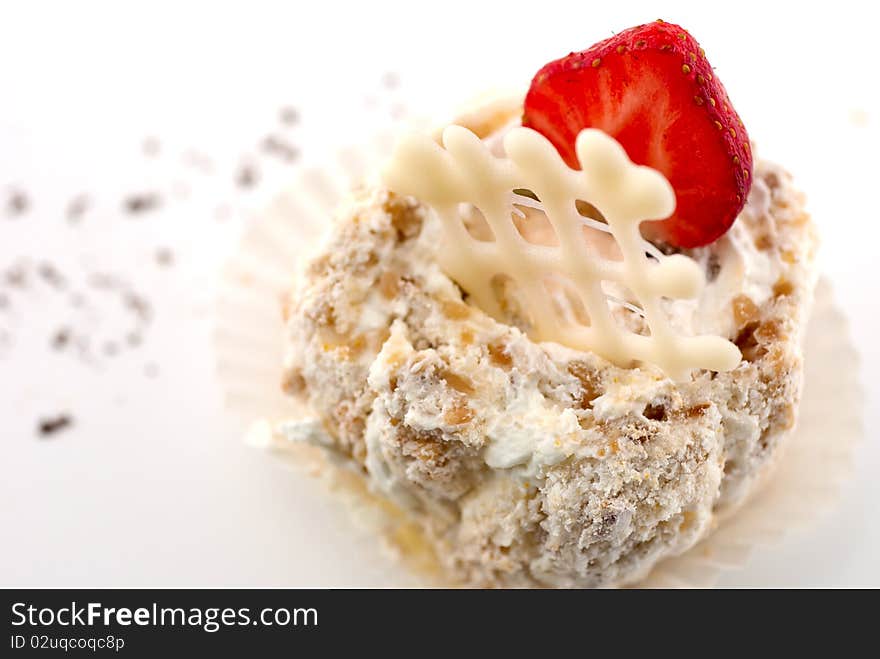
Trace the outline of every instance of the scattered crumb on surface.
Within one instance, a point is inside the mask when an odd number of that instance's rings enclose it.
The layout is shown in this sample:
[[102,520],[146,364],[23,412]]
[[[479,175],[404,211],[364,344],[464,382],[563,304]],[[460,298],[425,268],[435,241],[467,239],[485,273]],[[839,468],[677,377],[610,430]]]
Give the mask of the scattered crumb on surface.
[[51,346],[57,350],[62,350],[70,343],[71,335],[70,327],[60,327],[54,334],[51,340]]
[[291,106],[286,106],[281,108],[279,115],[279,119],[283,125],[296,125],[299,121],[299,113],[297,109]]
[[90,203],[88,196],[85,194],[80,194],[69,201],[66,211],[66,217],[69,222],[75,223],[80,221],[88,210]]
[[150,321],[152,315],[151,306],[146,298],[132,291],[126,291],[123,295],[123,301],[126,307],[139,318],[142,322],[146,323]]
[[24,191],[20,190],[13,190],[9,196],[7,202],[7,215],[11,217],[17,217],[25,214],[31,205],[30,200]]
[[[77,274],[72,280],[55,264],[48,260],[34,261],[21,259],[4,270],[0,270],[0,311],[21,299],[27,314],[28,305],[36,304],[59,310],[54,327],[46,330],[45,347],[51,354],[60,353],[76,357],[87,366],[100,366],[100,356],[111,357],[121,354],[124,348],[139,345],[153,318],[153,306],[150,298],[121,275],[102,271],[79,273],[88,289],[77,291]],[[2,329],[11,344],[16,341],[13,332],[25,334],[29,332],[27,324]],[[173,252],[166,246],[157,250],[156,260],[172,264]],[[125,314],[120,321],[117,314],[105,311],[108,306],[118,308],[120,304]]]
[[38,425],[38,432],[41,437],[50,437],[65,429],[69,428],[73,423],[73,418],[68,414],[63,413],[50,417],[46,417],[39,420]]
[[[37,338],[47,359],[77,360],[86,367],[100,367],[111,357],[142,349],[156,314],[152,297],[157,294],[140,275],[136,264],[145,262],[143,255],[123,270],[103,270],[108,264],[93,261],[89,246],[79,253],[80,231],[73,232],[74,225],[115,223],[125,218],[138,219],[154,213],[162,220],[161,212],[192,206],[194,211],[217,221],[240,220],[247,217],[246,204],[258,187],[269,185],[275,174],[301,160],[301,142],[296,138],[305,119],[294,101],[269,107],[268,125],[256,126],[236,152],[243,157],[239,162],[224,160],[215,151],[197,144],[176,146],[163,134],[135,134],[129,147],[145,170],[156,174],[161,163],[164,179],[134,179],[132,187],[120,190],[102,189],[99,179],[84,189],[70,188],[44,218],[37,215],[44,210],[40,191],[23,181],[0,191],[0,218],[32,215],[66,225],[74,260],[69,263],[35,241],[36,248],[23,253],[20,260],[0,264],[0,317],[5,323],[28,311],[28,305],[46,305],[54,313]],[[399,75],[391,70],[380,77],[380,88],[373,90],[371,106],[400,115],[403,106],[392,106],[393,91],[400,86]],[[167,244],[154,245],[146,254],[147,263],[152,259],[156,267],[171,268],[179,262],[181,245],[168,238]],[[74,419],[67,413],[38,419],[39,435],[48,437],[69,427]],[[18,347],[17,339],[27,331],[27,326],[0,327],[0,344]],[[142,366],[144,377],[157,378],[161,363],[148,362]],[[199,206],[206,185],[212,200]],[[216,172],[225,173],[209,182],[203,177]],[[171,270],[162,279],[177,275]]]
[[157,264],[163,267],[171,267],[174,263],[174,253],[169,247],[159,247],[155,253],[155,259]]
[[263,139],[262,144],[262,148],[264,152],[278,157],[288,163],[294,162],[299,156],[299,149],[282,136],[275,134],[270,134]]
[[59,289],[65,288],[66,284],[66,280],[65,278],[54,265],[48,262],[42,262],[38,267],[37,272],[43,281],[54,288]]
[[124,209],[130,214],[140,214],[155,210],[162,204],[159,195],[154,192],[145,192],[130,195],[124,201]]
[[16,288],[26,288],[28,279],[24,266],[19,264],[11,267],[7,270],[4,276],[4,280],[8,286]]
[[236,184],[241,188],[250,188],[254,187],[258,180],[258,173],[256,168],[253,164],[245,163],[239,167],[236,177]]

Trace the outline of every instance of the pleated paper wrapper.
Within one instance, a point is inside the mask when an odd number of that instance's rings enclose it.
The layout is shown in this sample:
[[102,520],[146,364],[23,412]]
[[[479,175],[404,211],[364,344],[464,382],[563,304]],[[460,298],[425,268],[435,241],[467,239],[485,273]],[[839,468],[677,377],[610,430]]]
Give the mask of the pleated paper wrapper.
[[[293,468],[294,477],[318,476],[351,509],[352,542],[382,542],[397,557],[401,570],[380,571],[383,586],[444,585],[430,550],[415,524],[389,502],[372,494],[361,476],[341,466],[331,465],[317,448],[273,442],[270,429],[276,421],[306,416],[309,412],[281,391],[283,342],[282,299],[292,289],[295,273],[313,251],[341,199],[387,156],[394,139],[390,133],[381,133],[369,147],[343,151],[327,166],[300,171],[292,185],[263,213],[251,221],[234,256],[224,269],[216,310],[215,347],[218,373],[228,412],[242,427],[243,438]],[[830,283],[820,278],[805,343],[805,383],[797,428],[785,443],[774,470],[743,507],[719,522],[711,534],[681,555],[661,561],[639,585],[647,587],[710,587],[724,570],[742,568],[752,552],[808,525],[833,506],[841,486],[851,473],[852,448],[861,435],[862,394],[858,380],[858,355],[850,340],[845,317],[835,305]]]

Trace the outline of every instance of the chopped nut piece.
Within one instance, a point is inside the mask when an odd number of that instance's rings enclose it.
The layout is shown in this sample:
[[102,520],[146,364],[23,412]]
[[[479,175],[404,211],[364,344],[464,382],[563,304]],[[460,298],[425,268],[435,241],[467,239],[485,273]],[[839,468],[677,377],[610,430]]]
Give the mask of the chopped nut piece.
[[397,273],[390,271],[384,271],[380,277],[379,282],[379,288],[381,293],[385,298],[390,300],[395,298],[398,294],[400,289],[400,278]]
[[422,219],[416,211],[417,207],[405,198],[389,193],[388,199],[383,206],[383,210],[390,215],[392,225],[396,231],[398,240],[402,242],[414,238],[420,233],[422,225]]
[[304,377],[300,372],[291,370],[286,376],[282,382],[282,390],[287,393],[293,395],[302,394],[306,389],[307,384]]
[[741,351],[743,359],[747,361],[754,361],[759,355],[759,348],[757,340],[755,336],[755,332],[758,326],[757,320],[748,323],[742,327],[734,342]]
[[475,390],[471,381],[465,377],[448,370],[444,370],[439,376],[445,381],[447,385],[459,392],[469,395],[473,394]]
[[582,391],[579,403],[580,409],[588,409],[592,407],[592,402],[602,394],[601,379],[599,373],[590,367],[585,362],[575,361],[568,364],[568,371],[580,381]]
[[451,425],[460,425],[468,422],[474,418],[474,412],[466,403],[460,402],[457,403],[445,413],[444,420]]
[[497,366],[509,370],[513,363],[512,359],[504,345],[496,342],[491,342],[487,346],[491,362]]
[[451,319],[456,320],[460,320],[468,317],[471,312],[470,308],[464,304],[450,300],[443,300],[441,304],[445,315]]
[[652,404],[654,403],[646,405],[644,409],[643,414],[644,417],[650,420],[659,421],[665,421],[667,417],[666,407],[661,404]]
[[780,277],[774,285],[773,288],[773,292],[774,296],[779,297],[789,295],[793,292],[794,288],[791,282],[784,278],[785,277]]
[[324,341],[322,345],[323,352],[332,352],[337,351],[341,358],[345,360],[350,360],[355,358],[362,353],[367,343],[365,337],[362,335],[352,337],[338,333],[329,329],[324,332]]
[[760,326],[756,329],[755,334],[760,343],[768,343],[776,341],[783,337],[785,333],[783,329],[782,324],[778,319],[771,319],[760,324]]
[[708,402],[703,402],[685,409],[682,413],[684,417],[689,418],[695,418],[703,415],[707,409],[711,408],[711,404]]
[[761,251],[765,251],[771,249],[774,243],[772,237],[766,234],[762,234],[755,239],[754,243],[756,248]]
[[746,324],[756,320],[759,316],[759,309],[749,297],[743,293],[735,297],[732,302],[732,306],[734,318],[737,327],[742,327]]

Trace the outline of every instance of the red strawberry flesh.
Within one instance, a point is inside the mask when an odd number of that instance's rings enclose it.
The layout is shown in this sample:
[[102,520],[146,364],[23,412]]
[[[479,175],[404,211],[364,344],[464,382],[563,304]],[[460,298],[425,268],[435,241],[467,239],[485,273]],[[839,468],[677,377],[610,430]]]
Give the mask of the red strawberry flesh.
[[641,230],[650,239],[686,249],[711,243],[727,231],[743,207],[751,185],[752,159],[747,132],[698,43],[682,27],[660,21],[628,29],[579,53],[574,53],[544,66],[534,78],[525,101],[523,124],[542,133],[554,144],[570,167],[579,167],[574,147],[577,134],[585,127],[599,128],[619,141],[634,162],[657,169],[667,177],[676,193],[676,210],[668,220],[644,223]]

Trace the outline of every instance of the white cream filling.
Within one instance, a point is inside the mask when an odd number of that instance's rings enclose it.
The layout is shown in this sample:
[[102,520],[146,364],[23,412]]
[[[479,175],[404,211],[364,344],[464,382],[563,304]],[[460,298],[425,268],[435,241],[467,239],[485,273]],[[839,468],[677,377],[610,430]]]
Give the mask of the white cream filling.
[[543,396],[535,389],[520,391],[503,412],[490,418],[486,425],[487,447],[484,453],[484,462],[493,469],[509,469],[513,467],[524,467],[524,475],[533,475],[543,467],[557,464],[576,451],[578,434],[581,430],[575,413],[569,409],[561,411],[547,403]]

